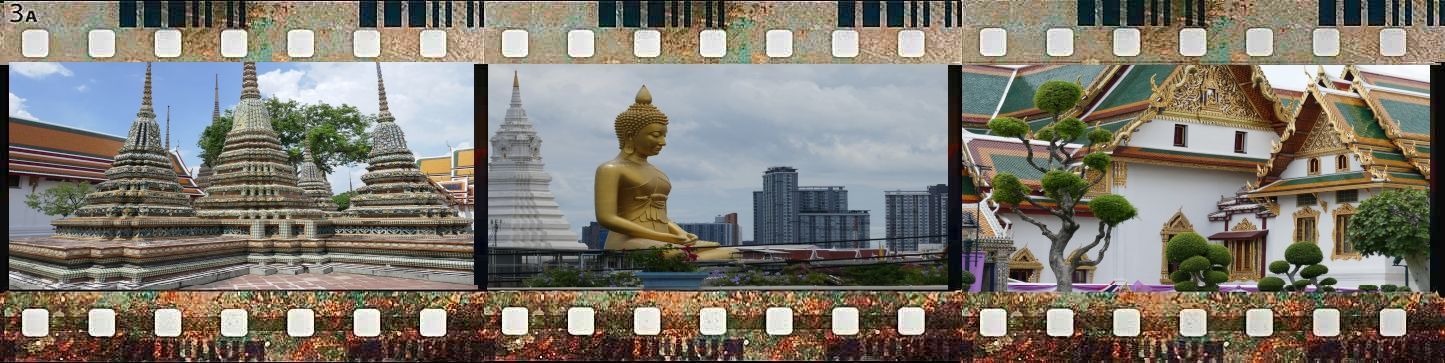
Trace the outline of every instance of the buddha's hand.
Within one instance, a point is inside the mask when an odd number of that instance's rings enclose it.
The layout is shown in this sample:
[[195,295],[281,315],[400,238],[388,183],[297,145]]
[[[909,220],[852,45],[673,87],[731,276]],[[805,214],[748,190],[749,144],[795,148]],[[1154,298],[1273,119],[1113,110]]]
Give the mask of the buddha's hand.
[[698,242],[699,238],[694,234],[686,233],[678,236],[679,240],[678,244],[685,246],[691,246],[697,242]]

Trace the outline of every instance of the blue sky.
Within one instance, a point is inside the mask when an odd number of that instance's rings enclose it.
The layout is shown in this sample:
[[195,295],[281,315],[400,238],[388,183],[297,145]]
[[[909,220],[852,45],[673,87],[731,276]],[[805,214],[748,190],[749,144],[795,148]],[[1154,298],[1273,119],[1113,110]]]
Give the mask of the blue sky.
[[[27,63],[10,63],[9,115],[121,136],[126,134],[140,104],[145,68],[145,63]],[[418,157],[446,155],[451,147],[467,147],[474,144],[473,65],[460,63],[382,63],[390,107],[407,137],[408,145]],[[239,101],[242,63],[172,63],[153,63],[153,104],[163,127],[167,106],[171,107],[171,147],[178,147],[187,165],[193,169],[199,167],[197,140],[212,116],[216,75],[220,76],[220,103],[223,110],[233,108]],[[377,113],[375,65],[371,63],[257,63],[258,81],[263,97],[277,97],[307,103],[351,104],[366,113]],[[329,176],[334,192],[346,190],[348,176],[358,188],[365,164],[343,168]]]

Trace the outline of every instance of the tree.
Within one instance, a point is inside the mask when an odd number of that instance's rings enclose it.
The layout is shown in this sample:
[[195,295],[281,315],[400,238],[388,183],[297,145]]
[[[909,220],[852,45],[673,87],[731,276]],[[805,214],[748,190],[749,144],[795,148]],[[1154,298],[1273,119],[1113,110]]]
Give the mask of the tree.
[[1221,245],[1209,244],[1203,236],[1190,232],[1177,235],[1170,239],[1166,245],[1166,258],[1172,263],[1178,264],[1178,269],[1170,276],[1175,285],[1175,290],[1180,292],[1193,291],[1218,291],[1218,284],[1229,281],[1229,277],[1227,268],[1232,261],[1232,257],[1227,248]]
[[[295,165],[302,161],[301,146],[305,143],[309,145],[320,169],[325,173],[331,173],[335,167],[358,164],[367,160],[371,145],[367,128],[375,122],[375,116],[364,114],[351,105],[332,106],[324,103],[302,104],[292,100],[280,100],[276,98],[268,98],[263,103],[272,119],[272,127],[277,133],[283,147],[288,151],[290,163]],[[200,157],[206,165],[215,166],[215,159],[223,150],[225,136],[233,127],[233,110],[226,110],[220,118],[204,130],[198,145],[201,149]]]
[[348,191],[333,196],[332,201],[338,205],[338,211],[348,209],[351,198],[358,194],[354,191]]
[[[1043,235],[1050,240],[1049,263],[1059,292],[1072,292],[1072,273],[1080,266],[1096,266],[1102,259],[1109,246],[1113,229],[1120,223],[1137,216],[1137,210],[1124,197],[1111,194],[1095,197],[1087,204],[1098,221],[1098,231],[1092,242],[1064,254],[1079,225],[1075,208],[1082,202],[1086,192],[1102,182],[1111,163],[1109,155],[1094,150],[1095,146],[1109,142],[1113,137],[1112,133],[1097,126],[1091,130],[1079,119],[1072,117],[1064,118],[1062,114],[1076,106],[1082,96],[1082,88],[1077,84],[1061,81],[1048,81],[1039,87],[1034,99],[1035,107],[1054,115],[1053,122],[1030,134],[1030,126],[1022,120],[1010,117],[994,118],[987,125],[995,135],[1016,138],[1026,146],[1028,166],[1043,174],[1041,193],[1053,202],[1051,206],[1044,206],[1033,198],[1034,191],[1024,185],[1017,176],[1007,172],[997,173],[991,182],[993,201],[1009,207],[1013,214],[1039,228]],[[1020,203],[1027,203],[1048,213],[1060,221],[1060,227],[1056,232],[1043,222],[1019,211]],[[1030,138],[1047,144],[1046,162],[1036,162]],[[1065,147],[1071,142],[1082,142],[1085,147],[1082,158]],[[1084,256],[1099,246],[1097,257],[1089,260]],[[1097,175],[1090,178],[1090,171]]]
[[[1326,292],[1332,292],[1337,281],[1333,278],[1322,278],[1329,270],[1327,266],[1319,263],[1323,261],[1322,252],[1316,243],[1308,241],[1300,241],[1292,244],[1285,249],[1285,260],[1277,260],[1270,263],[1267,268],[1271,273],[1284,275],[1289,281],[1288,285],[1283,286],[1284,291],[1305,291],[1309,285],[1315,285],[1317,291]],[[1264,286],[1265,280],[1261,279],[1259,286]],[[1295,278],[1298,273],[1300,280]]]
[[33,193],[26,196],[25,205],[46,215],[67,217],[85,204],[85,196],[93,191],[88,183],[72,182],[63,182],[56,186],[37,193]]
[[1355,249],[1365,256],[1382,255],[1404,260],[1415,285],[1423,290],[1430,286],[1429,257],[1431,237],[1429,232],[1430,216],[1430,206],[1428,193],[1422,190],[1387,190],[1362,202],[1357,213],[1350,219],[1347,237],[1353,244]]

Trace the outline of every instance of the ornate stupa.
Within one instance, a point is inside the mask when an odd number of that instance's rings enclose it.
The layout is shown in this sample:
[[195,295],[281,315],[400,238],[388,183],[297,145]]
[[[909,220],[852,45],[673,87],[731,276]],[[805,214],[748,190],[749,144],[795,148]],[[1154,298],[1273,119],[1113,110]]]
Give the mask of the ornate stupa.
[[324,174],[317,165],[309,147],[303,147],[303,159],[299,171],[299,181],[298,185],[304,190],[304,194],[311,202],[314,207],[323,211],[336,211],[339,207],[331,198],[331,187]]
[[579,250],[586,249],[562,213],[549,186],[552,177],[544,170],[540,149],[541,142],[522,105],[518,77],[514,74],[513,88],[509,107],[497,133],[490,140],[492,150],[487,176],[487,216],[496,222],[485,231],[488,238],[495,238],[495,247],[511,248]]
[[198,216],[208,218],[235,219],[284,219],[321,217],[323,212],[313,207],[298,184],[297,174],[271,125],[271,119],[258,90],[254,62],[246,62],[243,67],[242,95],[235,111],[232,129],[228,132],[222,151],[215,160],[214,175],[206,195],[195,202]]
[[136,224],[119,229],[117,223],[96,223],[96,218],[111,219],[138,217],[185,217],[195,215],[188,198],[183,192],[164,146],[152,104],[151,81],[151,67],[148,62],[141,104],[123,145],[105,173],[107,180],[96,185],[97,191],[86,196],[86,205],[75,212],[76,217],[56,222],[59,234],[107,238],[138,238],[185,234],[178,231],[159,233]]
[[[203,191],[210,186],[210,179],[215,174],[209,164],[203,162],[198,171],[196,177],[195,182]],[[220,120],[219,86],[219,76],[217,73],[215,81],[215,91],[212,119],[212,125],[214,125]]]
[[468,233],[469,220],[455,216],[456,212],[448,206],[444,196],[417,167],[415,156],[408,148],[403,133],[389,109],[379,62],[377,66],[379,110],[377,126],[371,132],[372,146],[368,160],[367,172],[360,177],[366,185],[357,189],[357,195],[353,197],[347,215],[355,218],[372,219],[376,222],[365,225],[337,222],[337,234],[453,234]]

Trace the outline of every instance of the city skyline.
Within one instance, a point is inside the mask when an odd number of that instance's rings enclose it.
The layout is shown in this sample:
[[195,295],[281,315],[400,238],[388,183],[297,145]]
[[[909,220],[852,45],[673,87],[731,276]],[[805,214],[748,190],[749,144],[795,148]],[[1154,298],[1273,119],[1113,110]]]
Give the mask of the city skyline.
[[[768,167],[787,165],[800,169],[802,185],[839,185],[848,187],[850,209],[872,210],[871,225],[883,226],[884,191],[946,182],[946,65],[730,65],[712,66],[666,65],[494,65],[487,67],[488,137],[494,135],[505,115],[513,73],[517,73],[527,112],[539,135],[542,160],[553,177],[551,189],[574,232],[596,219],[593,207],[593,176],[598,165],[619,153],[612,120],[632,103],[638,88],[645,84],[654,96],[653,104],[670,118],[667,147],[651,161],[668,175],[673,186],[668,202],[669,217],[677,223],[710,222],[716,215],[738,212],[742,240],[753,240],[752,192],[761,188],[762,174]],[[874,228],[869,238],[882,238],[881,228]]]

